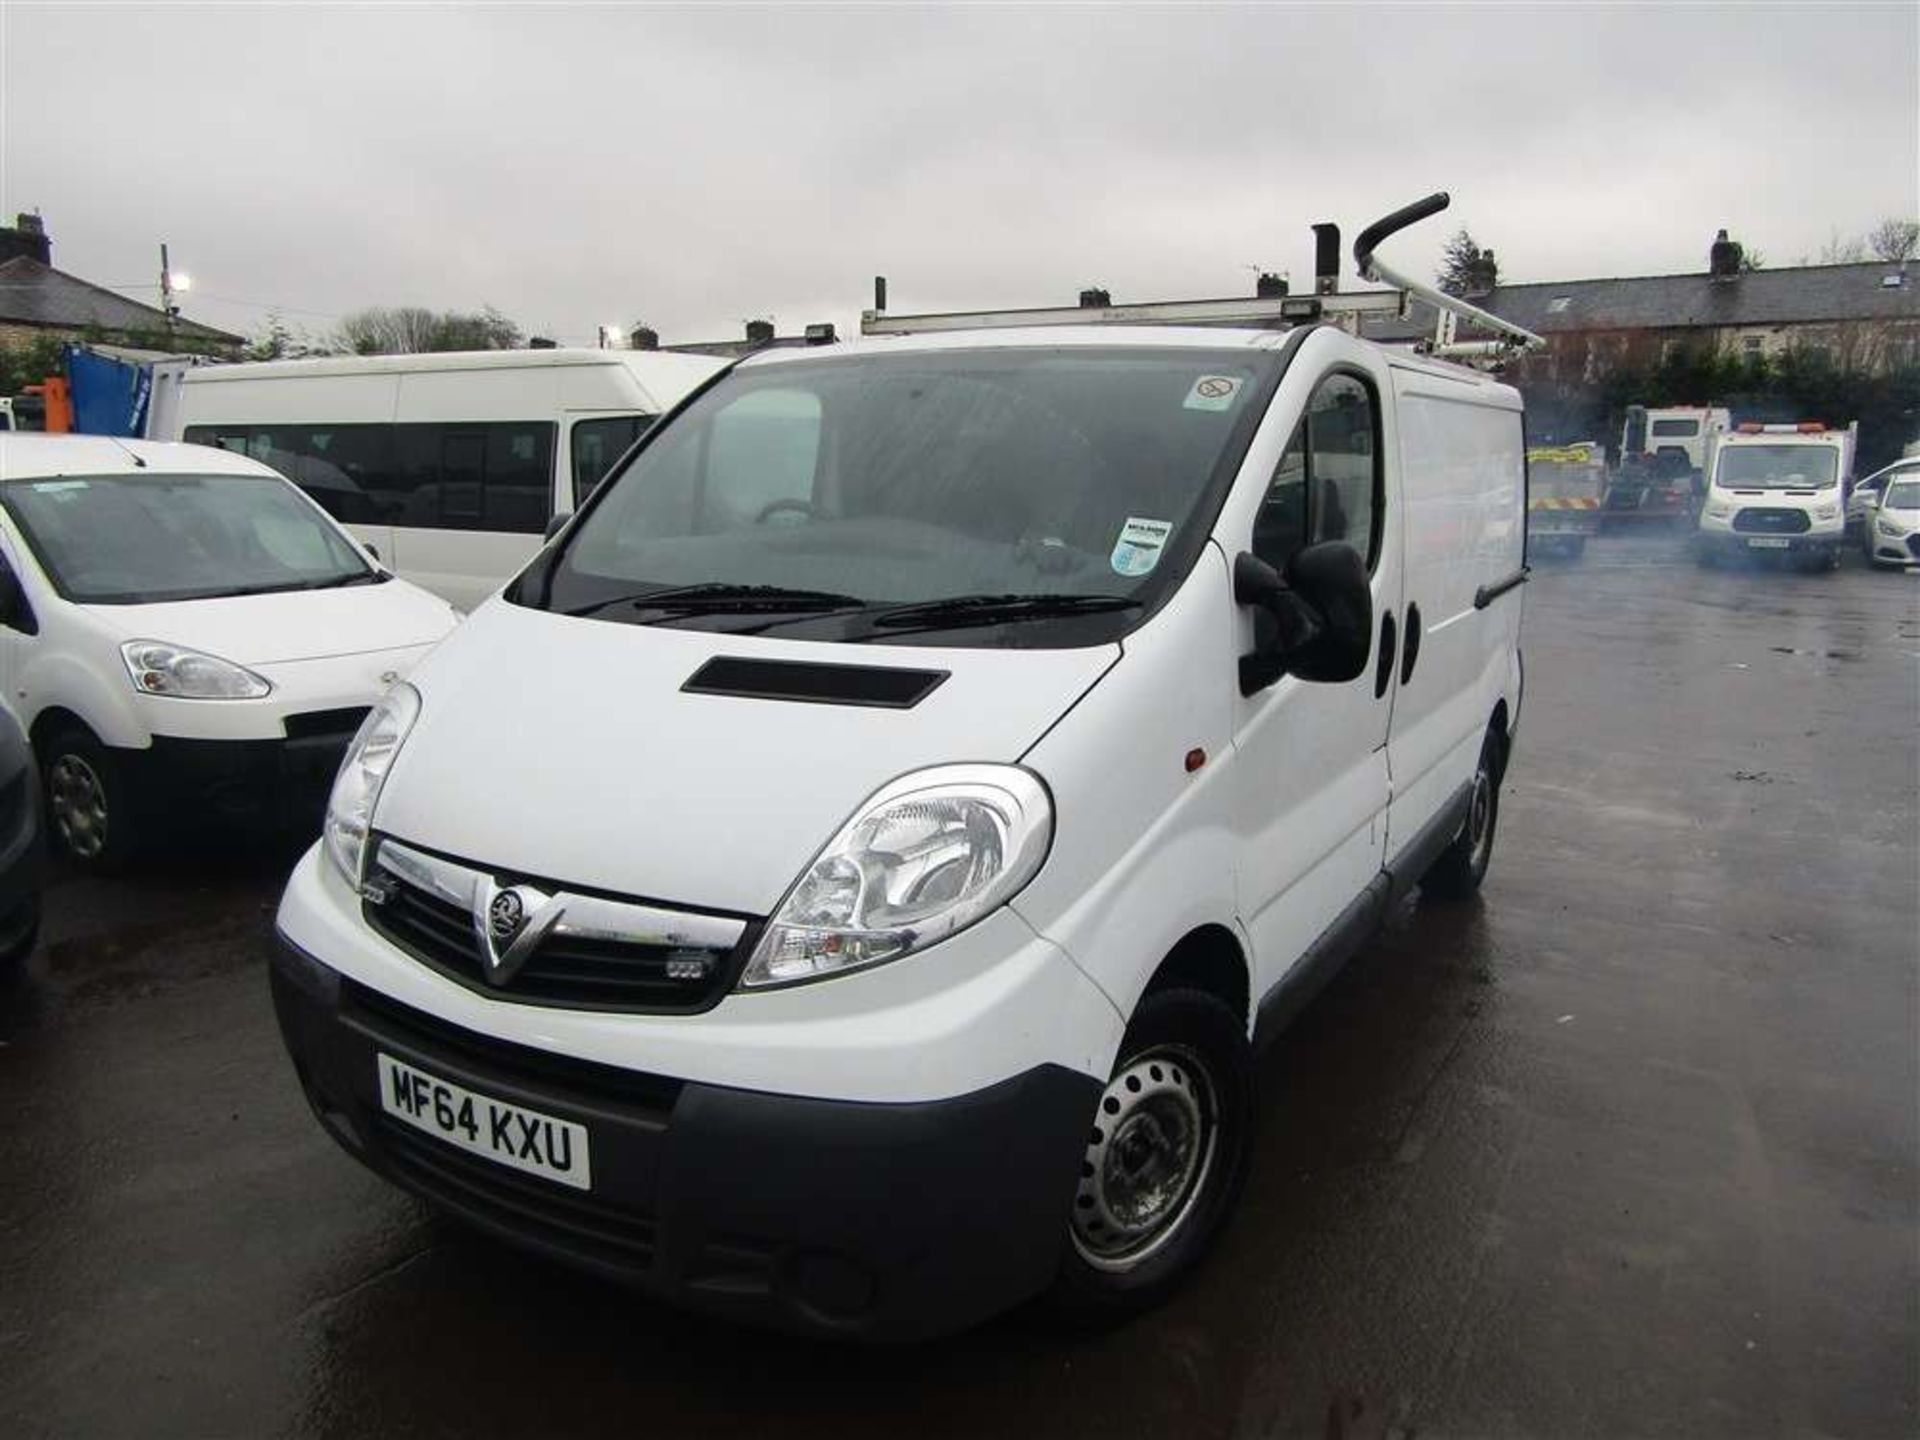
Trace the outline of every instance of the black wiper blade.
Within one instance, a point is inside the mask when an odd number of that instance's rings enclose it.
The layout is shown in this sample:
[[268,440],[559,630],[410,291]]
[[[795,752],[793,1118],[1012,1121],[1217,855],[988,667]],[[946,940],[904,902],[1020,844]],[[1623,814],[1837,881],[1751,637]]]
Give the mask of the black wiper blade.
[[1054,594],[986,594],[954,597],[891,607],[874,613],[869,622],[876,628],[922,627],[939,628],[1107,612],[1139,607],[1143,602],[1125,595]]
[[676,611],[715,611],[719,612],[821,610],[864,606],[867,602],[855,596],[831,592],[774,586],[714,582],[668,587],[614,597],[565,611],[572,616],[586,616],[619,606]]
[[369,570],[340,575],[308,583],[304,588],[311,590],[343,587],[353,585],[383,583],[388,577],[382,572]]

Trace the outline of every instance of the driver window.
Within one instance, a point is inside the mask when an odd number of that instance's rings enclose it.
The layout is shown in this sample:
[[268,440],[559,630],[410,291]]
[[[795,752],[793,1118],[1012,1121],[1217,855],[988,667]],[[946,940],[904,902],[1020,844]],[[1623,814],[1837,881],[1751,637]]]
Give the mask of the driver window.
[[706,460],[702,530],[711,531],[758,523],[786,523],[805,518],[813,508],[821,426],[821,404],[815,395],[802,391],[760,390],[747,394],[720,412],[713,421]]
[[1355,375],[1338,373],[1323,379],[1277,466],[1255,520],[1252,552],[1282,573],[1294,553],[1306,545],[1341,540],[1359,551],[1371,568],[1378,556],[1377,521],[1382,487],[1375,402],[1370,387]]

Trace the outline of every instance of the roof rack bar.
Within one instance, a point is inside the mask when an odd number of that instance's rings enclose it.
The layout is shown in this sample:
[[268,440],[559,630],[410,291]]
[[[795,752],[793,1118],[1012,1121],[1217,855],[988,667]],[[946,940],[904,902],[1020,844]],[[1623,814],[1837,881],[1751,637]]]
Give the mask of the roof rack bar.
[[1400,274],[1379,261],[1374,253],[1380,242],[1413,224],[1446,210],[1451,202],[1447,192],[1437,192],[1380,218],[1361,232],[1354,244],[1355,262],[1363,279],[1392,286],[1436,308],[1507,337],[1509,342],[1525,349],[1546,344],[1542,337],[1459,298]]
[[1395,290],[1341,294],[1184,300],[1098,306],[1076,306],[904,315],[890,315],[876,309],[862,312],[862,335],[933,333],[998,328],[1120,324],[1153,325],[1159,324],[1230,325],[1282,328],[1318,320],[1370,314],[1404,316],[1405,298]]

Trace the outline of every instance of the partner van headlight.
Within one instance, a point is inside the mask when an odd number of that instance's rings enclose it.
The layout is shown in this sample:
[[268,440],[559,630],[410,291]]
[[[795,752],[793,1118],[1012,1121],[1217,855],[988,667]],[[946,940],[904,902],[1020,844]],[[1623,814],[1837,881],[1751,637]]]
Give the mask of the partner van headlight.
[[1052,807],[1044,786],[1027,770],[1001,765],[952,765],[920,771],[891,782],[868,800],[825,846],[793,885],[769,924],[740,980],[741,989],[755,990],[816,979],[889,961],[952,935],[1006,903],[1034,876],[1047,854],[1052,832]]
[[358,885],[361,879],[367,838],[374,809],[393,761],[420,713],[420,696],[412,686],[403,682],[392,686],[367,716],[348,747],[330,793],[324,827],[326,852],[350,884]]
[[1877,533],[1888,538],[1901,538],[1906,532],[1906,527],[1890,520],[1884,516],[1876,517],[1875,528]]
[[232,662],[179,646],[152,640],[130,640],[121,646],[124,661],[135,688],[143,693],[178,698],[207,699],[256,699],[268,695],[272,685],[260,676]]

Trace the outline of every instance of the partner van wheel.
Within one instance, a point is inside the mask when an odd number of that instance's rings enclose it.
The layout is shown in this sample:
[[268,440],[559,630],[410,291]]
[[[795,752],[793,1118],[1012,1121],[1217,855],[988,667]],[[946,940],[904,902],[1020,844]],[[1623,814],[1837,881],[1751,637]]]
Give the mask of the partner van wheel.
[[138,851],[138,825],[133,810],[131,789],[113,753],[85,729],[74,727],[56,732],[42,747],[41,764],[45,780],[47,828],[55,845],[67,859],[98,873],[111,873],[125,866]]
[[1243,1024],[1228,1006],[1203,990],[1171,989],[1148,994],[1141,1002],[1123,1041],[1112,1077],[1095,1109],[1067,1228],[1061,1268],[1050,1298],[1056,1308],[1076,1320],[1094,1323],[1121,1321],[1162,1301],[1209,1249],[1243,1186],[1250,1150],[1253,1062]]
[[1460,834],[1433,864],[1421,881],[1423,896],[1448,901],[1467,900],[1479,890],[1489,865],[1498,821],[1502,742],[1497,734],[1490,732],[1484,741],[1471,785],[1467,813]]

